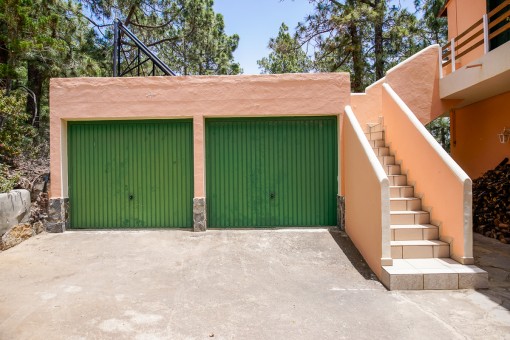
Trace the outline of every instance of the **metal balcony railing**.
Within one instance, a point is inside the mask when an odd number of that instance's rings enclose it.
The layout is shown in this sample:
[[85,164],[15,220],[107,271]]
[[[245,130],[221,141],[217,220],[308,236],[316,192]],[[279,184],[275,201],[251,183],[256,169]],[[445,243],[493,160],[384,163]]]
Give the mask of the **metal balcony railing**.
[[[115,19],[114,24],[113,68],[113,77],[121,77],[126,75],[135,76],[154,76],[158,75],[171,76],[177,75],[162,61],[144,44],[129,30],[124,26],[120,20]],[[130,39],[129,43],[122,38],[124,38]]]
[[[451,40],[449,43],[442,47],[442,51],[440,71],[441,78],[446,71],[447,66],[451,65],[451,73],[455,72],[457,67],[457,62],[461,57],[465,56],[480,46],[484,46],[483,54],[485,54],[499,45],[495,43],[497,38],[502,38],[504,33],[509,34],[510,28],[510,0],[506,0],[488,13],[483,15],[483,17],[459,35]],[[473,57],[473,60],[481,56]],[[492,47],[490,45],[498,45]]]

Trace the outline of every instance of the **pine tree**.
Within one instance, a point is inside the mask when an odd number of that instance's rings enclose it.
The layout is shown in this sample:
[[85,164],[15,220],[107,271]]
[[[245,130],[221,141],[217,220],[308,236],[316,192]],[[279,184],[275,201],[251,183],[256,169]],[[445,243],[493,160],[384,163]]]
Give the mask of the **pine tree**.
[[212,0],[152,0],[124,1],[82,0],[83,4],[94,14],[94,18],[88,18],[98,27],[111,23],[113,15],[122,20],[123,24],[135,34],[173,70],[182,75],[205,74],[237,74],[242,72],[239,64],[234,61],[233,52],[238,48],[239,36],[235,34],[231,36],[226,34],[222,15],[214,12]]
[[94,32],[87,25],[83,18],[74,14],[82,10],[75,4],[58,0],[1,0],[0,5],[0,45],[1,49],[0,58],[1,63],[0,74],[7,92],[13,88],[22,88],[27,91],[26,110],[30,115],[26,123],[38,126],[39,122],[36,116],[42,112],[41,104],[47,99],[49,77],[56,76],[101,75],[101,62],[97,59],[103,59],[100,55],[93,56],[90,52],[98,50],[92,42],[95,36]]
[[312,68],[312,62],[311,60],[302,49],[297,39],[297,36],[291,36],[285,23],[282,23],[279,30],[278,37],[270,39],[268,47],[271,51],[270,55],[256,62],[263,73],[275,74],[282,73],[298,73],[309,72]]
[[315,49],[314,68],[320,71],[346,71],[351,73],[351,82],[352,90],[356,92],[363,91],[366,86],[384,76],[386,70],[415,53],[419,48],[418,21],[414,15],[408,11],[397,6],[386,0],[311,0],[315,6],[314,12],[298,25],[299,40],[303,44],[311,44]]

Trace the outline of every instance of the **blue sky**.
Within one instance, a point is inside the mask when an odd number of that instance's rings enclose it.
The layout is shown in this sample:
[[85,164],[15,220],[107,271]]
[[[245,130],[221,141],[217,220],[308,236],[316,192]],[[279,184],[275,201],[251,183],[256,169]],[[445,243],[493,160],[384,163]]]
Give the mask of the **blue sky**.
[[[285,22],[290,29],[292,33],[298,22],[302,21],[306,16],[312,12],[312,7],[307,0],[286,0],[282,1],[278,0],[214,0],[214,8],[216,12],[223,14],[225,22],[225,27],[226,33],[230,35],[236,33],[240,36],[240,44],[234,55],[236,61],[240,63],[245,74],[260,74],[256,61],[269,54],[267,47],[270,38],[275,37],[282,22]],[[413,0],[400,0],[403,6],[410,6]]]

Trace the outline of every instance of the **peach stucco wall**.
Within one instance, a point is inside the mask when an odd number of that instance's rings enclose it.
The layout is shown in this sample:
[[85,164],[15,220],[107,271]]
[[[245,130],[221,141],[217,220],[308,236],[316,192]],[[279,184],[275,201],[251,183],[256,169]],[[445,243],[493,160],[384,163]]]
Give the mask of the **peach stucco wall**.
[[[450,0],[447,5],[448,27],[448,40],[455,38],[469,28],[476,22],[481,19],[486,12],[486,0]],[[461,57],[456,59],[456,70],[464,66],[482,56],[484,52],[484,47],[483,45],[476,48],[472,51]],[[483,35],[481,35],[476,39],[462,48],[461,52],[465,50],[481,39],[483,39]],[[476,28],[466,37],[462,38],[461,42],[481,29],[482,25]],[[446,73],[450,73],[451,69],[451,65],[444,69]]]
[[506,157],[510,157],[510,143],[506,144],[501,144],[497,136],[505,127],[510,128],[510,92],[505,93],[453,111],[451,115],[451,155],[467,173],[472,178],[476,178],[480,176],[489,169],[492,169]]
[[159,77],[121,78],[83,78],[51,79],[50,90],[51,198],[67,197],[67,152],[66,121],[79,120],[193,118],[194,136],[194,183],[195,197],[205,197],[204,119],[208,117],[236,117],[324,115],[342,115],[345,106],[350,103],[350,82],[349,75],[345,73],[325,73],[323,74],[288,74],[284,75]]
[[380,116],[382,116],[382,107],[381,103],[382,93],[382,85],[386,79],[382,77],[382,79],[366,88],[365,93],[353,93],[351,96],[351,106],[356,118],[363,129],[366,129],[367,124],[372,123],[377,123]]
[[386,79],[385,83],[389,84],[399,96],[410,108],[422,124],[426,124],[443,114],[445,110],[441,101],[439,93],[439,61],[440,45],[433,45],[424,49],[388,71],[386,75]]
[[422,124],[426,124],[443,114],[447,110],[444,102],[440,100],[439,85],[439,53],[440,49],[439,45],[433,45],[424,49],[391,69],[387,72],[385,77],[368,87],[364,93],[356,93],[351,95],[351,105],[357,119],[364,130],[367,123],[378,123],[378,117],[382,115],[382,87],[384,83],[391,85],[391,86],[411,109]]
[[450,40],[466,30],[486,13],[486,0],[450,0],[447,5],[448,27],[448,39]]
[[372,270],[381,280],[382,265],[391,265],[389,188],[389,181],[382,167],[370,146],[355,116],[350,107],[346,107],[343,123],[343,147],[342,154],[344,170],[343,170],[345,193],[345,230]]
[[422,198],[423,207],[431,213],[431,222],[439,226],[441,240],[449,243],[451,257],[462,263],[469,264],[473,262],[472,243],[471,180],[463,170],[452,159],[426,130],[397,94],[389,85],[385,84],[383,94],[383,109],[386,143],[391,147],[396,159],[402,160],[401,166],[403,173],[407,174],[408,182],[414,186],[416,194]]

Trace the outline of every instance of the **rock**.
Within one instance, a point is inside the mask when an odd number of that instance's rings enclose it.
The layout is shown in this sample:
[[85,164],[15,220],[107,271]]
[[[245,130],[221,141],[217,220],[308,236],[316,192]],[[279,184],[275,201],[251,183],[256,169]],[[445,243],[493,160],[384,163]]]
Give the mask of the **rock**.
[[44,224],[40,221],[38,221],[32,224],[33,231],[34,229],[35,234],[39,234],[44,231]]
[[6,232],[12,227],[21,223],[29,222],[31,201],[30,200],[30,192],[21,188],[20,190],[13,190],[8,193],[0,193],[0,236]]
[[2,237],[0,246],[1,250],[6,250],[35,235],[35,232],[30,223],[26,223],[16,225],[6,232]]

